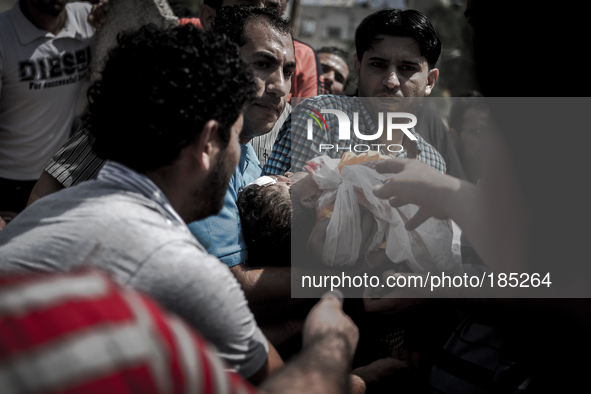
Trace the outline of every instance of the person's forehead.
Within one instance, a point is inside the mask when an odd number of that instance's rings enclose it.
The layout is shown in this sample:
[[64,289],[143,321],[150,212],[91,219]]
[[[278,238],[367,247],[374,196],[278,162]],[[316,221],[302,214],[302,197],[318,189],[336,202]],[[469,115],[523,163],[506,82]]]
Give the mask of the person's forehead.
[[279,53],[283,54],[288,62],[295,61],[295,55],[293,41],[291,35],[278,30],[269,23],[264,21],[254,21],[246,25],[245,32],[245,44],[242,48],[247,47],[253,51],[251,52],[267,51]]
[[399,60],[413,61],[414,62],[421,63],[426,62],[426,58],[421,55],[421,50],[419,45],[415,39],[411,37],[386,35],[381,34],[374,37],[375,42],[372,43],[363,56],[364,58],[368,57],[376,57],[394,61]]
[[328,53],[319,53],[318,56],[321,64],[325,64],[343,73],[349,74],[348,66],[344,60],[338,56],[334,54]]

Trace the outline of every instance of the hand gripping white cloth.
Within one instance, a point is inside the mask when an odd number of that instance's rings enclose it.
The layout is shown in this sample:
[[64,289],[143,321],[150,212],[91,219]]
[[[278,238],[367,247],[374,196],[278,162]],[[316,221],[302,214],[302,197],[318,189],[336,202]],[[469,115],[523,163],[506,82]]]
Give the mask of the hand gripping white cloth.
[[344,165],[339,172],[339,159],[332,159],[325,155],[309,161],[305,168],[323,192],[317,204],[317,214],[334,203],[334,210],[326,231],[326,240],[323,251],[322,261],[329,266],[351,266],[359,259],[362,238],[360,205],[369,210],[377,221],[378,229],[368,250],[374,250],[385,241],[386,245],[385,251],[388,258],[395,263],[407,262],[408,266],[416,273],[455,271],[459,269],[459,261],[455,260],[452,250],[453,231],[451,221],[431,218],[409,233],[404,227],[406,222],[418,211],[418,206],[410,204],[395,209],[385,200],[377,198],[372,192],[374,187],[389,177],[374,170],[377,160],[350,165]]

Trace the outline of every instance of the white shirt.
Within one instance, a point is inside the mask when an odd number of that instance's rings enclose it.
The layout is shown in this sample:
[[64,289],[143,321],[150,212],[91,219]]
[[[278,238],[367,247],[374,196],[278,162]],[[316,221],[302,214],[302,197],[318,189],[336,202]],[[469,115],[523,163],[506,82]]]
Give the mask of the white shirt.
[[91,58],[90,43],[95,30],[86,20],[92,6],[87,3],[73,3],[66,6],[67,18],[61,31],[56,35],[38,28],[24,16],[17,1],[11,10],[0,14],[0,177],[15,180],[34,180],[39,177],[45,165],[56,151],[63,145],[68,138],[80,91],[86,77]]

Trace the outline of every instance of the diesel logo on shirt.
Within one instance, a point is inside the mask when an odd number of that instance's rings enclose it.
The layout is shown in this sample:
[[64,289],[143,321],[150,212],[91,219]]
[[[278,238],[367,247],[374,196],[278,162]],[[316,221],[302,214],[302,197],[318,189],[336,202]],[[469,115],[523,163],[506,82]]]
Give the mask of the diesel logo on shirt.
[[86,47],[75,52],[66,52],[60,56],[54,56],[23,61],[19,62],[19,81],[28,81],[49,79],[72,75],[78,71],[82,71],[86,70],[90,63],[91,56],[90,47]]

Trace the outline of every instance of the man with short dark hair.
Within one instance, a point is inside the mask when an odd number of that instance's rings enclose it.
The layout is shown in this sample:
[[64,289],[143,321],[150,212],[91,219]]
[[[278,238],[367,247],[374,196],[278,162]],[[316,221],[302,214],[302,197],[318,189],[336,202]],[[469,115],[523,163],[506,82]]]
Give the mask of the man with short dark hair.
[[317,53],[321,63],[323,71],[325,93],[328,94],[343,95],[349,78],[349,68],[348,64],[349,60],[349,54],[340,48],[334,47],[323,47],[317,50]]
[[217,346],[222,357],[244,376],[256,382],[281,365],[281,359],[257,326],[240,286],[228,269],[206,251],[190,233],[185,224],[219,212],[230,179],[240,158],[239,136],[243,122],[242,109],[255,95],[253,74],[240,58],[237,47],[216,32],[203,33],[191,25],[162,31],[149,24],[138,32],[121,36],[99,80],[89,88],[89,128],[95,139],[93,150],[106,162],[97,180],[61,191],[39,201],[24,211],[0,233],[0,270],[11,272],[69,270],[87,262],[104,269],[121,282],[150,294],[164,306],[181,315]]
[[[430,94],[439,75],[435,64],[441,52],[441,40],[428,19],[420,11],[387,9],[378,11],[364,19],[357,29],[355,37],[356,52],[354,56],[355,82],[358,87],[358,97],[321,96],[308,99],[295,108],[280,132],[272,153],[264,169],[266,174],[283,174],[288,171],[295,172],[302,171],[306,162],[312,158],[324,154],[339,159],[344,150],[339,148],[339,123],[335,115],[325,115],[324,131],[314,133],[312,140],[307,137],[308,110],[320,114],[323,109],[336,109],[345,113],[352,120],[357,117],[356,130],[347,143],[365,144],[378,131],[381,135],[377,145],[382,153],[400,157],[414,157],[431,165],[444,174],[447,166],[440,154],[410,127],[408,131],[412,138],[401,129],[394,129],[392,133],[381,133],[385,123],[381,113],[394,112],[411,112],[418,107],[423,97]],[[333,149],[321,151],[321,144],[327,146],[333,145]]]
[[[297,64],[295,72],[292,78],[292,84],[288,98],[290,102],[292,97],[299,98],[312,97],[323,93],[322,69],[317,55],[313,48],[299,40],[293,39]],[[232,6],[252,6],[265,7],[279,16],[283,15],[288,0],[205,0],[203,5],[200,10],[199,20],[204,29],[210,28],[216,16],[223,7]]]
[[295,67],[294,53],[289,22],[277,16],[265,8],[235,6],[222,8],[213,25],[213,29],[225,34],[240,45],[241,56],[251,68],[255,76],[257,91],[257,98],[245,108],[245,117],[244,128],[240,137],[242,153],[238,167],[230,181],[222,211],[217,215],[189,225],[191,232],[208,251],[217,257],[230,268],[242,286],[251,309],[257,318],[271,317],[276,318],[278,313],[284,312],[291,300],[289,267],[270,267],[262,269],[255,269],[245,264],[248,259],[248,252],[240,224],[239,213],[236,203],[239,190],[262,175],[262,170],[250,142],[255,136],[269,132],[285,106],[291,83],[291,77]]

